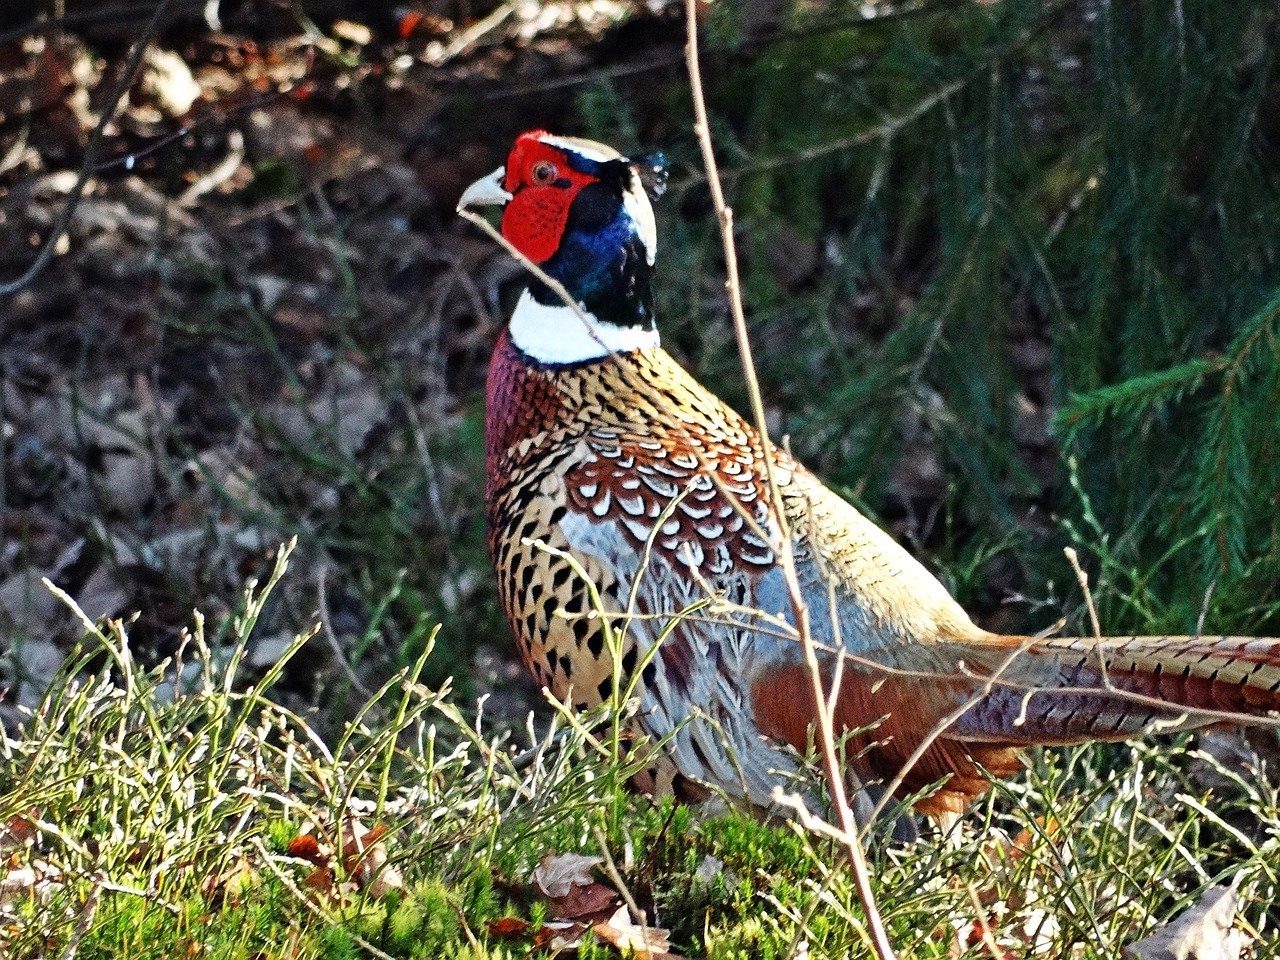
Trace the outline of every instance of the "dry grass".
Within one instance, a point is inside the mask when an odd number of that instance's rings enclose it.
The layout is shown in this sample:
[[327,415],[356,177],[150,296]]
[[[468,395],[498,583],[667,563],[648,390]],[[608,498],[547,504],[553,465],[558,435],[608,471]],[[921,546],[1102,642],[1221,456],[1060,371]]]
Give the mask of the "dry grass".
[[[776,957],[860,957],[869,949],[857,893],[832,841],[784,823],[763,824],[737,814],[712,816],[628,796],[622,785],[629,771],[619,745],[590,732],[611,729],[610,712],[520,736],[464,721],[450,690],[431,692],[417,683],[422,661],[394,677],[331,739],[269,698],[284,663],[317,641],[298,639],[270,676],[246,689],[238,680],[258,616],[284,571],[283,561],[264,585],[247,591],[227,634],[234,639],[229,660],[213,653],[198,618],[179,659],[147,671],[134,664],[122,624],[91,631],[75,666],[0,750],[0,821],[6,866],[0,877],[0,942],[8,958],[67,955],[83,958],[395,956],[496,958],[523,955],[548,911],[528,882],[533,869],[548,852],[608,853],[622,884],[654,924],[673,930],[673,949],[686,957]],[[889,934],[905,957],[991,956],[981,931],[1014,955],[1108,958],[1217,881],[1242,879],[1242,928],[1260,939],[1253,956],[1272,956],[1280,798],[1264,760],[1255,754],[1222,761],[1183,738],[1170,743],[1048,753],[951,831],[904,848],[873,836],[870,871]],[[489,923],[505,915],[532,924],[512,937]],[[300,836],[348,853],[324,861]],[[599,944],[582,955],[609,956]]]

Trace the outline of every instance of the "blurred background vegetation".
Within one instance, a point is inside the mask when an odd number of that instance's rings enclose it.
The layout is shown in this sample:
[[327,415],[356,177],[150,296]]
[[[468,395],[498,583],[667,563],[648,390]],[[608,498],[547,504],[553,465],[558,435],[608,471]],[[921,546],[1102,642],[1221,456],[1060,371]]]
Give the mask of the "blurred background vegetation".
[[[496,610],[482,523],[482,386],[488,352],[521,281],[518,270],[451,213],[464,184],[499,164],[514,133],[538,126],[608,141],[623,150],[662,148],[673,160],[673,186],[661,207],[657,294],[665,343],[712,388],[740,406],[744,394],[723,293],[718,247],[691,128],[679,7],[616,0],[404,3],[174,2],[119,115],[107,126],[89,189],[50,268],[0,306],[0,659],[1,711],[36,698],[77,631],[38,580],[49,575],[95,616],[131,616],[140,656],[170,653],[195,606],[216,623],[234,612],[240,584],[288,536],[300,538],[292,573],[264,618],[252,659],[267,670],[295,631],[318,617],[323,632],[286,671],[286,695],[332,712],[413,659],[434,623],[445,624],[427,674],[454,677],[513,715],[534,701]],[[1007,631],[1087,627],[1063,546],[1079,549],[1108,630],[1280,632],[1280,357],[1276,271],[1280,245],[1280,104],[1273,2],[1139,2],[737,0],[705,8],[705,73],[727,191],[736,209],[752,330],[776,435],[934,568],[985,626]],[[99,113],[155,3],[23,0],[0,13],[0,281],[22,273],[66,200]]]

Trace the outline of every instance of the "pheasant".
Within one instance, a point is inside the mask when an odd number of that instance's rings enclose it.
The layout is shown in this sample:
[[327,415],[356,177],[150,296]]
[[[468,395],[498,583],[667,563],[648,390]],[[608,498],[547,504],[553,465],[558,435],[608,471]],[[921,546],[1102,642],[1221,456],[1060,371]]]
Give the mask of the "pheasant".
[[[659,345],[650,287],[657,248],[652,204],[666,184],[661,155],[632,160],[599,143],[532,130],[517,137],[504,166],[466,188],[458,210],[499,204],[502,235],[577,302],[573,308],[540,277],[525,288],[494,351],[487,381],[485,496],[489,543],[502,607],[529,670],[558,698],[579,708],[598,704],[613,693],[615,654],[623,677],[635,677],[638,728],[663,747],[661,761],[642,778],[641,788],[696,799],[712,789],[766,809],[779,779],[794,772],[811,738],[816,706],[780,561],[778,509],[784,514],[797,576],[828,682],[839,676],[834,709],[837,732],[850,734],[853,773],[864,783],[890,781],[906,768],[898,790],[929,816],[954,818],[990,787],[989,775],[1011,776],[1025,747],[1130,738],[1147,732],[1234,723],[1274,723],[1280,706],[1280,640],[1224,636],[1041,638],[996,635],[979,628],[919,561],[691,376]],[[764,459],[768,457],[779,493],[775,503],[767,487]],[[621,640],[607,644],[606,620]]]

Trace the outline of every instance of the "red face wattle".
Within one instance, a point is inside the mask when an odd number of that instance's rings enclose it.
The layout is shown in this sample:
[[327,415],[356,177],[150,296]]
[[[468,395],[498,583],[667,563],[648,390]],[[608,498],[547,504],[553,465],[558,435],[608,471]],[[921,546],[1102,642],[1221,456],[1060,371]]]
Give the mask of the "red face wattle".
[[535,263],[540,264],[551,258],[558,248],[567,222],[570,206],[582,188],[598,179],[572,169],[563,150],[541,141],[544,131],[532,131],[520,135],[516,140],[506,163],[503,187],[514,196],[504,209],[501,226],[503,235],[522,253]]

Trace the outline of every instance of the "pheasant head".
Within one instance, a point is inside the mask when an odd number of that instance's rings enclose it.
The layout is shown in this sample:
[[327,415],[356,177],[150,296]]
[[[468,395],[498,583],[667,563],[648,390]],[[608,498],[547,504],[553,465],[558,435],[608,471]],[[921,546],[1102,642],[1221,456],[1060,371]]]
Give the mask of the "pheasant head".
[[656,250],[656,225],[651,204],[665,187],[666,165],[660,153],[630,160],[608,146],[589,140],[557,136],[536,129],[518,136],[504,165],[466,188],[459,202],[459,210],[500,204],[502,234],[522,253],[563,286],[593,320],[592,329],[545,284],[534,278],[513,314],[510,327],[511,339],[520,350],[542,364],[584,363],[614,353],[657,346],[650,282]]

